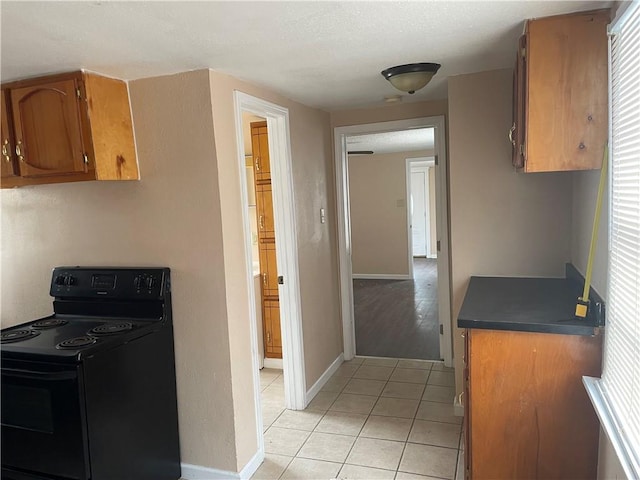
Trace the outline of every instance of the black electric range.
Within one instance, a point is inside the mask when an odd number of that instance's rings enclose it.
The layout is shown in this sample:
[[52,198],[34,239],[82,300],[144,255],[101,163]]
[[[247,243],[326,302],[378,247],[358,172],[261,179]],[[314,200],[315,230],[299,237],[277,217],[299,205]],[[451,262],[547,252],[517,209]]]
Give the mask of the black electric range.
[[54,298],[53,315],[1,330],[2,414],[2,479],[146,480],[174,480],[180,478],[180,464],[173,338],[170,271],[165,268],[58,267],[53,271],[50,293]]

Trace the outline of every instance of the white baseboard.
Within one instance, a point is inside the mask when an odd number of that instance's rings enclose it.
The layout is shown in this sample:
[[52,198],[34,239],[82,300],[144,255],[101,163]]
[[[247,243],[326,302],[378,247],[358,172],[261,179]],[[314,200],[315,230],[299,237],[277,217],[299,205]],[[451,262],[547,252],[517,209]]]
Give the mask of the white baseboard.
[[407,274],[352,274],[352,279],[370,279],[393,280],[410,280],[413,278]]
[[181,478],[185,480],[239,480],[240,476],[238,473],[234,472],[196,465],[182,463],[181,466],[182,469]]
[[337,370],[344,361],[344,355],[342,352],[331,364],[314,384],[306,393],[305,400],[305,407],[309,405],[309,404],[321,389]]
[[428,254],[426,258],[433,259],[437,259],[437,254],[430,254],[429,256]]
[[283,368],[283,361],[282,359],[272,358],[266,358],[265,356],[264,361],[264,365],[263,363],[264,368],[278,369],[282,370]]
[[181,466],[182,470],[181,474],[181,478],[185,480],[249,480],[263,462],[264,458],[264,451],[258,451],[239,473],[230,471],[221,470],[213,468],[190,464],[182,463]]
[[265,456],[264,449],[258,451],[239,473],[239,478],[242,480],[246,480],[250,479],[260,466],[264,460]]

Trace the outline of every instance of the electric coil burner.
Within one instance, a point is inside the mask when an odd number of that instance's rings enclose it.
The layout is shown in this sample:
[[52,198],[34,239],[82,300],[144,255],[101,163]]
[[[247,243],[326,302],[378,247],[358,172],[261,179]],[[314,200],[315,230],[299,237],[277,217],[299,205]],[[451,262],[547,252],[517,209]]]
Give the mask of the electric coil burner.
[[1,333],[0,340],[2,344],[16,342],[31,338],[38,335],[40,333],[34,330],[24,329],[15,329],[17,330],[5,331]]
[[49,319],[37,321],[31,324],[31,328],[36,329],[45,329],[58,327],[69,323],[65,320],[53,318]]
[[96,342],[96,339],[92,337],[87,335],[88,336],[83,336],[65,340],[56,345],[56,349],[74,349],[88,346]]
[[124,332],[133,328],[132,324],[128,322],[123,322],[121,323],[108,323],[93,328],[87,333],[90,335],[94,335],[98,336],[105,335],[112,335]]
[[170,279],[169,268],[123,268],[57,267],[53,272],[49,294],[54,297],[53,315],[1,330],[1,395],[2,431],[1,446],[2,480],[177,480],[181,475],[178,433]]

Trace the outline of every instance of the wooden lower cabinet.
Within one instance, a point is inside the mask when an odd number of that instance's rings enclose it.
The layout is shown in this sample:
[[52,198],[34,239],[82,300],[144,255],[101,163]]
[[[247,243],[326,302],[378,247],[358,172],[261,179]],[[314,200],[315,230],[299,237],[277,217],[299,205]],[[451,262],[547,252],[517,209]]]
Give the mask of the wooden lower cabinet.
[[582,376],[601,376],[602,337],[472,329],[465,332],[465,442],[466,479],[596,479],[597,473],[599,423],[582,382]]
[[280,322],[280,317],[279,300],[263,300],[263,318],[264,334],[265,356],[269,358],[282,358],[282,342]]

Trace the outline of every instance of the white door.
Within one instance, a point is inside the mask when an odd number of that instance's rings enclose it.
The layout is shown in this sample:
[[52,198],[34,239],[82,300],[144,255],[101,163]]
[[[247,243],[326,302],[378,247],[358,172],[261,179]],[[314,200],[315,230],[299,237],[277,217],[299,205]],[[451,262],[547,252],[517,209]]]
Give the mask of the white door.
[[414,257],[422,257],[427,256],[427,197],[426,193],[427,175],[426,169],[418,170],[411,169],[411,213],[412,235],[412,253]]

